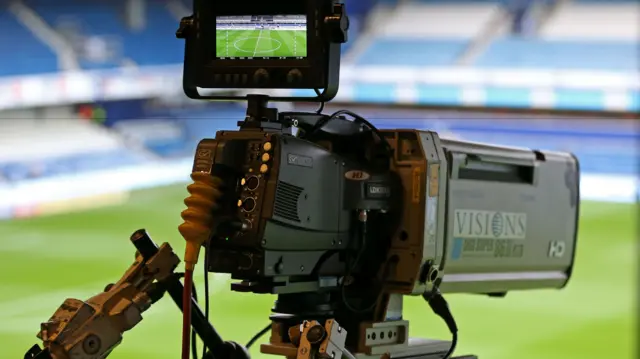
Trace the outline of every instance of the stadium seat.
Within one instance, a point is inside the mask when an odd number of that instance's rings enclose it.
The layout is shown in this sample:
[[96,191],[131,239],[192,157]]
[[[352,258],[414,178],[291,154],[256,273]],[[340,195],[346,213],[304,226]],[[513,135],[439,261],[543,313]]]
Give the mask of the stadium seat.
[[0,76],[17,76],[34,74],[51,73],[58,71],[57,55],[45,44],[38,39],[26,28],[8,11],[0,10],[0,45],[2,48],[2,54],[0,57]]
[[16,162],[11,162],[0,165],[0,170],[9,181],[19,181],[30,179],[42,178],[81,173],[122,167],[146,162],[142,156],[126,149],[118,149],[116,150],[93,153],[81,153],[63,156],[30,161]]
[[539,36],[544,39],[551,40],[591,40],[600,41],[604,40],[636,42],[640,40],[640,5],[637,1],[631,2],[623,2],[615,1],[583,2],[570,1],[562,2],[542,25],[539,31]]
[[86,69],[95,69],[110,68],[122,65],[124,59],[128,59],[139,65],[162,65],[183,63],[184,43],[174,37],[180,20],[175,17],[168,11],[163,3],[147,2],[146,25],[144,29],[140,31],[129,30],[120,15],[123,4],[119,1],[109,2],[86,2],[79,0],[64,0],[54,4],[47,0],[29,0],[28,4],[41,15],[43,19],[53,27],[59,26],[61,22],[70,19],[79,22],[84,35],[100,37],[113,44],[117,50],[118,56],[106,62],[93,62],[86,60],[81,61],[81,66]]
[[162,3],[147,2],[147,25],[143,31],[129,33],[125,40],[124,47],[124,53],[139,65],[156,65],[181,64],[184,59],[184,41],[175,38],[175,33],[179,24],[179,19],[173,16]]
[[577,3],[592,4],[637,4],[637,0],[573,0],[573,2]]
[[476,59],[475,66],[489,68],[517,68],[521,69],[530,68],[559,69],[557,70],[570,69],[604,70],[634,72],[638,71],[638,43],[605,41],[598,42],[594,41],[572,41],[528,39],[511,37],[494,41],[487,50]]
[[180,139],[181,140],[175,139],[176,140],[154,141],[149,141],[145,143],[145,147],[152,151],[156,154],[164,158],[170,158],[189,157],[193,155],[193,148],[188,141]]
[[640,154],[635,145],[640,138],[637,134],[630,132],[625,132],[625,126],[591,127],[585,124],[579,129],[573,128],[565,123],[561,126],[548,122],[544,124],[528,121],[511,121],[499,123],[494,121],[480,120],[441,119],[437,120],[405,120],[400,123],[396,120],[386,120],[377,118],[373,123],[380,128],[396,128],[406,126],[411,128],[437,130],[444,137],[452,137],[464,140],[510,146],[560,151],[568,151],[574,153],[579,159],[582,173],[597,174],[608,174],[632,176],[636,174],[640,161]]
[[[541,148],[546,150],[569,151],[575,154],[580,162],[580,168],[583,173],[600,174],[634,175],[640,163],[640,152],[633,150],[638,137],[631,134],[624,136],[607,136],[607,134],[595,134],[591,135],[581,134],[563,134],[561,130],[557,132],[549,131],[532,131],[528,133],[524,132],[499,130],[493,131],[487,130],[465,130],[463,126],[459,127],[454,125],[448,128],[457,135],[466,140],[493,143],[509,146],[523,147],[536,149]],[[593,145],[596,140],[598,144],[596,149]]]
[[193,155],[187,151],[191,148],[187,145],[187,139],[183,129],[176,120],[163,118],[164,119],[125,120],[117,122],[113,125],[113,129],[119,133],[127,140],[133,142],[142,144],[146,148],[158,155],[164,158],[185,156],[186,158]]
[[[80,26],[81,35],[88,36],[98,36],[113,42],[115,44],[121,44],[127,33],[124,23],[119,20],[119,15],[117,9],[117,2],[110,3],[102,2],[87,2],[79,0],[65,0],[53,2],[46,0],[30,0],[26,3],[33,9],[53,28],[57,28],[66,22],[70,21]],[[88,69],[92,69],[111,68],[120,65],[120,58],[118,57],[105,62],[94,62],[81,59],[80,63],[83,68]]]
[[376,40],[359,58],[356,63],[358,65],[370,65],[377,66],[381,65],[396,66],[444,66],[453,65],[454,61],[461,55],[467,44],[466,40],[453,39],[451,40],[419,40],[395,38],[397,39],[386,38]]
[[389,13],[379,17],[371,28],[373,39],[367,49],[360,53],[355,62],[358,65],[387,66],[447,66],[454,65],[457,59],[463,54],[474,37],[489,25],[496,14],[500,14],[500,8],[495,1],[467,2],[431,1],[409,1],[399,3],[398,7]]
[[437,4],[479,4],[486,3],[493,4],[498,3],[498,4],[510,2],[512,0],[411,0],[416,3]]
[[42,126],[35,128],[20,128],[16,124],[9,129],[0,127],[0,163],[9,160],[15,160],[20,161],[33,159],[48,158],[52,156],[63,156],[78,153],[89,153],[99,151],[106,151],[123,147],[118,139],[105,133],[101,133],[99,130],[80,126]]

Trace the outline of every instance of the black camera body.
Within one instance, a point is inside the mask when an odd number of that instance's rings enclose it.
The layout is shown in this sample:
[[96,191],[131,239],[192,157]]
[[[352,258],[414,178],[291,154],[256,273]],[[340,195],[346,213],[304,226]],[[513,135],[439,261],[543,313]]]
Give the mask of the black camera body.
[[[218,1],[194,0],[194,15],[183,19],[177,36],[186,40],[183,85],[185,92],[190,98],[199,99],[208,98],[199,94],[197,89],[315,89],[319,101],[329,101],[336,95],[338,88],[341,45],[347,41],[348,19],[343,5],[331,0],[283,0],[275,2],[241,1],[222,2]],[[208,97],[223,100],[231,98]],[[278,101],[276,97],[269,101]]]

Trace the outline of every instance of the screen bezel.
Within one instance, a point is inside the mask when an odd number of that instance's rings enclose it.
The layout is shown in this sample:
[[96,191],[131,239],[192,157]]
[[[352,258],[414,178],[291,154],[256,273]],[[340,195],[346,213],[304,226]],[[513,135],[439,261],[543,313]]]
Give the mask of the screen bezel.
[[[319,48],[313,44],[318,41],[317,20],[309,15],[316,12],[311,1],[289,0],[281,0],[275,3],[268,1],[251,1],[247,4],[239,4],[235,2],[211,1],[199,1],[206,8],[198,13],[201,37],[199,40],[204,46],[200,48],[210,48],[210,51],[200,54],[204,64],[220,68],[241,67],[245,68],[274,67],[289,67],[304,68],[313,66],[313,60],[322,54],[315,53]],[[261,58],[243,59],[239,58],[229,59],[221,59],[217,57],[216,16],[249,16],[251,15],[303,15],[307,17],[307,57],[300,59],[290,58],[286,59],[272,58],[265,59]],[[251,9],[250,13],[246,10]],[[208,46],[205,44],[214,44]]]

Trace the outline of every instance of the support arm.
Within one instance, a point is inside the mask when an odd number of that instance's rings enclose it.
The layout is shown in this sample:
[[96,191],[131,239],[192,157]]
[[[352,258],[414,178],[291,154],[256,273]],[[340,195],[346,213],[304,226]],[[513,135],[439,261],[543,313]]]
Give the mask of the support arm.
[[36,346],[25,355],[25,359],[39,359],[43,358],[60,359],[76,359],[105,358],[122,340],[122,334],[131,329],[142,320],[142,313],[148,309],[154,301],[160,298],[162,290],[158,284],[171,276],[180,261],[173,251],[170,245],[165,243],[156,252],[153,256],[146,258],[138,252],[135,261],[115,284],[108,285],[102,293],[96,295],[85,301],[70,298],[65,301],[47,322],[41,324],[41,329],[37,336],[43,341],[43,351]]
[[[108,285],[103,292],[85,301],[74,299],[68,299],[60,306],[49,320],[41,325],[41,329],[37,336],[43,341],[43,349],[35,344],[25,355],[24,359],[85,359],[106,358],[121,341],[123,333],[133,328],[142,320],[142,313],[168,292],[178,307],[182,309],[182,297],[183,285],[174,271],[180,261],[169,244],[165,243],[158,247],[144,230],[138,230],[131,237],[131,241],[137,247],[136,259],[117,283]],[[224,342],[192,297],[192,326],[210,352],[207,358],[226,359],[248,359],[249,355],[245,348],[233,342]]]

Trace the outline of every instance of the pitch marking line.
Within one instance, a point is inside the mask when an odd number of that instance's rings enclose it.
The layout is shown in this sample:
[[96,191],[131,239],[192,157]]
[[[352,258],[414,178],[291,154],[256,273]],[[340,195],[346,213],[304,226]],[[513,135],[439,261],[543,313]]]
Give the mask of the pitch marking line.
[[255,56],[257,51],[260,39],[262,35],[263,30],[261,29],[259,33],[258,40],[257,39],[256,44],[253,54],[253,56]]
[[[260,51],[255,51],[257,50],[257,46],[256,45],[256,50],[253,51],[253,55],[259,54],[262,53],[273,52],[281,48],[282,44],[279,40],[271,38],[268,38],[269,40],[274,41],[278,43],[277,47],[273,49]],[[259,37],[245,37],[247,38],[242,38],[235,41],[234,44],[235,49],[239,51],[244,52],[251,53],[252,51],[242,49],[238,47],[238,42],[250,39],[257,38]]]

